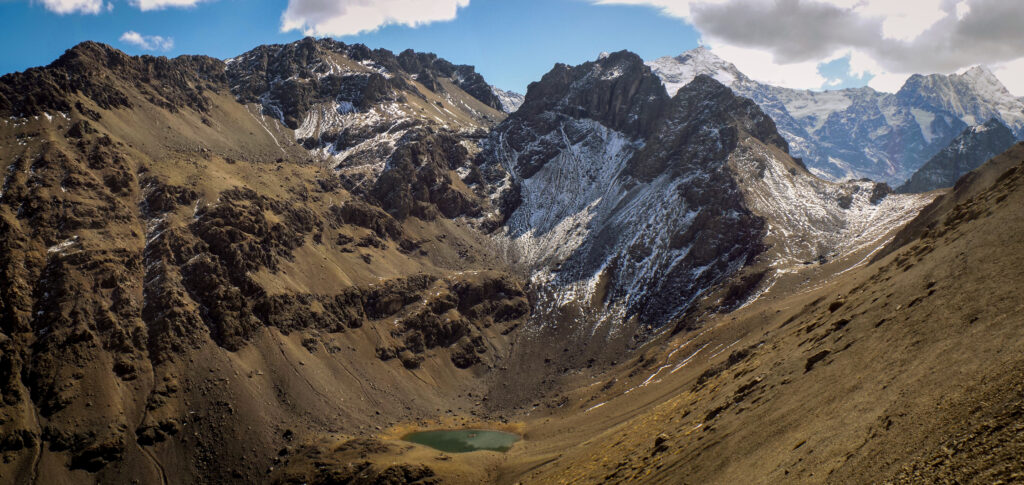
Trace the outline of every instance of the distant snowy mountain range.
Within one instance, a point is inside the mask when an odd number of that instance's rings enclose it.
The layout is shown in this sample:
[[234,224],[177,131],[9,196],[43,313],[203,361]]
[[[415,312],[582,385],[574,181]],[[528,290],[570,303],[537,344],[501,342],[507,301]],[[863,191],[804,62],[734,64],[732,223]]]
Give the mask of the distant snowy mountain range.
[[793,156],[801,158],[814,174],[835,180],[856,179],[865,177],[897,185],[906,180],[927,161],[945,147],[967,127],[978,125],[994,118],[1006,125],[1018,139],[1024,138],[1024,100],[1013,96],[987,68],[979,66],[960,74],[944,75],[913,75],[896,94],[879,92],[867,87],[819,92],[778,87],[755,81],[738,70],[735,66],[701,47],[674,57],[663,57],[647,63],[666,85],[670,96],[700,74],[705,74],[732,88],[737,94],[752,99],[774,119],[781,133],[789,143]]

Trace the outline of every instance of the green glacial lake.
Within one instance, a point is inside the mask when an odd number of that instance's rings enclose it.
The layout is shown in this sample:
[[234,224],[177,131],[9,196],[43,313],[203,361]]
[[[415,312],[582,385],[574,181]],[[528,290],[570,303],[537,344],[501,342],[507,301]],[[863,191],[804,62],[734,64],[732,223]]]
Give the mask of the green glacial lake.
[[404,436],[403,440],[427,446],[447,453],[460,453],[484,450],[504,452],[508,451],[516,441],[521,439],[519,435],[505,432],[485,430],[432,430],[412,433]]

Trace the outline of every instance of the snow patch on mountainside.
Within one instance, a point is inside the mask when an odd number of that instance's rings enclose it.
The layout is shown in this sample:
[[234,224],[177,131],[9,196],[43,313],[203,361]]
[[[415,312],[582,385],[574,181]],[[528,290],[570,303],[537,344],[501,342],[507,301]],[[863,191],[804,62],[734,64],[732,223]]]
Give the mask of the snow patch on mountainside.
[[800,121],[813,132],[821,128],[831,114],[848,109],[853,103],[851,93],[844,91],[827,91],[821,92],[790,90],[779,90],[775,95],[786,107],[787,111],[796,119]]
[[[563,128],[552,135],[562,138],[568,149],[561,152],[530,178],[519,181],[522,203],[507,222],[507,235],[513,243],[512,247],[518,259],[542,266],[560,264],[579,248],[590,232],[590,223],[599,211],[607,211],[607,202],[622,196],[613,183],[639,146],[629,141],[627,137],[592,120],[572,120],[573,129],[588,132],[587,138],[576,144],[569,144]],[[520,153],[508,148],[502,161],[509,173],[515,173],[515,163]],[[502,138],[499,143],[508,147]],[[550,142],[542,139],[534,143]]]
[[703,47],[699,47],[678,56],[673,57],[667,56],[646,63],[655,75],[662,79],[669,96],[674,96],[680,88],[688,84],[697,76],[703,74],[710,76],[725,85],[731,87],[738,81],[750,81],[734,65],[719,58]]
[[498,98],[502,106],[502,110],[506,113],[512,113],[519,109],[519,107],[523,104],[525,97],[521,94],[510,91],[506,91],[496,87],[492,87],[493,92]]
[[335,144],[321,144],[309,150],[328,160],[331,167],[343,172],[359,172],[369,177],[370,181],[375,180],[384,168],[384,162],[394,150],[396,141],[406,132],[402,121],[412,118],[407,105],[396,103],[376,106],[364,112],[358,112],[350,102],[327,103],[311,108],[302,124],[295,131],[295,140],[300,141],[309,139],[318,140],[322,134],[343,133],[350,131],[363,131],[370,127],[389,126],[393,128],[381,130],[372,129],[367,137],[359,140],[351,146],[341,148]]
[[774,245],[768,250],[774,259],[772,266],[779,270],[796,267],[819,258],[837,259],[877,243],[894,228],[903,226],[934,198],[928,195],[888,195],[880,198],[875,192],[876,184],[872,182],[833,183],[790,169],[781,159],[784,154],[758,143],[749,143],[733,154],[730,163],[741,178],[740,186],[748,206],[756,214],[764,218],[768,224],[767,240]]
[[912,108],[911,111],[915,119],[920,127],[925,140],[930,143],[935,140],[937,134],[934,133],[931,126],[935,119],[935,114],[918,108]]
[[[709,174],[696,170],[679,177],[665,173],[648,182],[641,182],[625,173],[629,161],[643,145],[590,119],[568,119],[552,135],[565,147],[529,178],[511,180],[519,187],[521,202],[508,221],[500,238],[510,258],[532,267],[532,280],[540,292],[536,312],[556,312],[566,305],[576,304],[588,315],[579,319],[591,333],[601,326],[614,334],[646,300],[679,295],[669,311],[681,311],[715,282],[739,269],[745,261],[745,249],[727,248],[713,255],[690,255],[695,245],[680,242],[706,207],[692,206],[684,198],[690,187],[708,185]],[[508,174],[516,174],[518,153],[501,138],[500,160]],[[711,214],[725,225],[740,224],[740,213]],[[587,133],[574,143],[564,133]],[[551,143],[555,140],[540,139],[533,143]],[[674,315],[662,315],[667,320]]]

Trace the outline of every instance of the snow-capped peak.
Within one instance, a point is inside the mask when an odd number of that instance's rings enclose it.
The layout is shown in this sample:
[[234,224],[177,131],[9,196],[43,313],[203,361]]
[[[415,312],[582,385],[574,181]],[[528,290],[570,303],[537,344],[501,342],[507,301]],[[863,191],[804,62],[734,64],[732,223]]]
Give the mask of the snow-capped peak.
[[1024,104],[1010,93],[1002,83],[987,67],[978,65],[959,74],[945,75],[912,76],[901,91],[916,97],[920,97],[956,115],[968,125],[979,124],[992,117],[998,117],[1019,136],[1024,135]]
[[958,77],[973,86],[978,93],[984,96],[1004,100],[1013,97],[999,79],[985,66],[979,65],[971,68]]
[[707,48],[701,46],[673,57],[669,56],[662,57],[646,63],[657,76],[661,78],[670,96],[675,95],[678,90],[690,82],[697,76],[703,74],[710,76],[725,85],[732,87],[738,82],[745,82],[749,79],[731,63],[722,59],[714,54]]
[[991,82],[1000,83],[994,74],[987,66],[981,65],[976,65],[963,72],[960,76],[966,79],[978,81]]

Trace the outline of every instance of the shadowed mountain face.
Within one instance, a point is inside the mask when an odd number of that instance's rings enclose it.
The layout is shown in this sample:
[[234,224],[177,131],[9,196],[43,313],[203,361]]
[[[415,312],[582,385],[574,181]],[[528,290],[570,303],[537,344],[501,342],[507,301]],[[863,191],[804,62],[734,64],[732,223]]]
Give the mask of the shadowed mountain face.
[[[933,196],[893,194],[885,183],[823,181],[788,154],[793,147],[765,107],[701,72],[668,94],[658,75],[635,54],[619,51],[577,66],[558,65],[530,87],[518,110],[471,68],[412,51],[394,53],[328,40],[305,39],[288,45],[262,46],[232,59],[131,57],[102,44],[81,43],[49,66],[0,77],[0,396],[0,477],[18,482],[250,483],[271,480],[332,483],[360,477],[405,484],[440,477],[466,483],[495,480],[499,464],[411,452],[389,440],[415,423],[523,427],[540,407],[569,410],[591,379],[652,365],[644,350],[674,335],[697,336],[779,288],[808,291],[860,266]],[[547,450],[504,466],[544,461]],[[613,381],[595,389],[620,391]]]
[[952,186],[961,176],[980,166],[986,161],[1008,149],[1015,141],[1013,133],[998,120],[993,118],[986,123],[966,129],[947,146],[928,161],[903,185],[896,190],[902,193],[918,193]]

